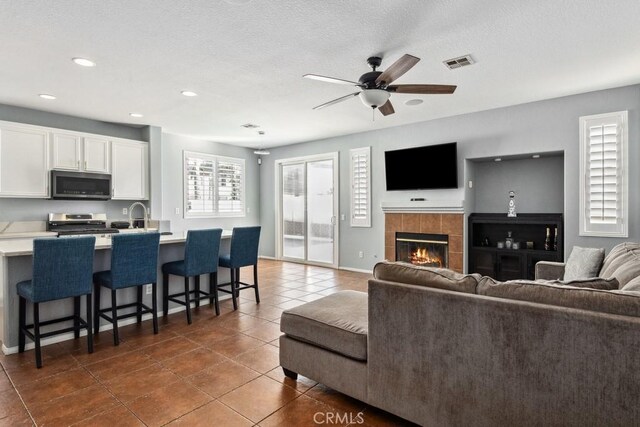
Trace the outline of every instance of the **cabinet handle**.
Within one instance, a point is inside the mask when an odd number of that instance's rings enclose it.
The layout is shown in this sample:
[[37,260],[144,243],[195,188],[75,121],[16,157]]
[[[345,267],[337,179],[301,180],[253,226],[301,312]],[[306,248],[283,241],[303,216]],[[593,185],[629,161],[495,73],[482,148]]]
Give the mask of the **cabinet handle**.
[[80,168],[80,162],[78,159],[77,164],[78,171]]
[[84,169],[87,170],[87,162],[85,159],[84,164]]

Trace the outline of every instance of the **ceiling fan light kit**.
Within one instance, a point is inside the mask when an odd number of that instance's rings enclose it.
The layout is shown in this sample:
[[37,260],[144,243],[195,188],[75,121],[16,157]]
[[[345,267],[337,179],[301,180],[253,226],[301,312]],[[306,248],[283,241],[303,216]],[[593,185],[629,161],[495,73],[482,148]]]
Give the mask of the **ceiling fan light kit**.
[[376,108],[385,104],[388,100],[390,96],[390,93],[384,90],[380,89],[365,89],[360,92],[359,96],[362,102],[367,106],[372,108]]
[[385,116],[396,113],[389,98],[392,93],[417,94],[452,94],[457,86],[450,85],[416,84],[392,85],[390,84],[403,75],[418,63],[421,59],[409,54],[405,54],[384,71],[376,71],[383,59],[379,57],[368,57],[367,62],[373,71],[365,73],[355,82],[348,80],[313,74],[306,74],[302,77],[320,81],[338,84],[357,86],[361,91],[340,97],[317,106],[312,109],[319,109],[339,103],[356,96],[359,96],[364,105],[378,110]]

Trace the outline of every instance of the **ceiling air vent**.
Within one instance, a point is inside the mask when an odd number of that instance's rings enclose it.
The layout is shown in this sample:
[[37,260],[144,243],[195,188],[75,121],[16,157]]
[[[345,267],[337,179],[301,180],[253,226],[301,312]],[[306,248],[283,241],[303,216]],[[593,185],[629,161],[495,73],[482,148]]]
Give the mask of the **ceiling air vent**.
[[475,62],[471,57],[470,55],[467,55],[459,57],[443,61],[444,64],[450,69],[455,69],[470,65],[474,63]]
[[254,129],[259,127],[260,126],[255,124],[249,123],[248,123],[241,125],[241,126],[248,129]]

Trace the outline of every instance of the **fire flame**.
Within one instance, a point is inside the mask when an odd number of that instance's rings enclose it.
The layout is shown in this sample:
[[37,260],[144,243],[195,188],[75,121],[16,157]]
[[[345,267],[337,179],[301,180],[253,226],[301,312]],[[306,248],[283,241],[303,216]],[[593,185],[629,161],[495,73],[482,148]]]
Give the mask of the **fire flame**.
[[417,265],[426,265],[433,266],[441,268],[442,266],[442,260],[436,256],[432,256],[426,248],[420,248],[411,254],[411,263]]

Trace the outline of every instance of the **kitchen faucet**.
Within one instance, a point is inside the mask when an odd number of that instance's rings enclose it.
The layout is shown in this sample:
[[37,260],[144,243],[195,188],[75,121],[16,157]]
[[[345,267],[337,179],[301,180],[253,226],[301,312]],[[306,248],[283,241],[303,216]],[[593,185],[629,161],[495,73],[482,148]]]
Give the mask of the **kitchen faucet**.
[[130,224],[129,228],[133,228],[133,215],[132,217],[133,209],[134,207],[138,206],[142,207],[144,216],[143,218],[144,224],[144,231],[147,232],[148,230],[148,215],[146,206],[142,203],[137,201],[137,202],[132,203],[132,204],[129,208],[129,222]]

